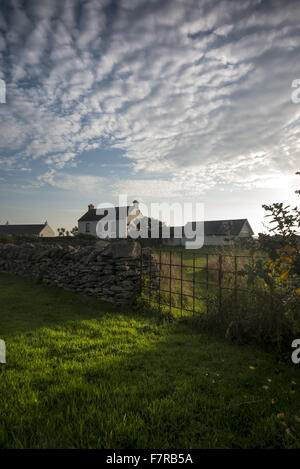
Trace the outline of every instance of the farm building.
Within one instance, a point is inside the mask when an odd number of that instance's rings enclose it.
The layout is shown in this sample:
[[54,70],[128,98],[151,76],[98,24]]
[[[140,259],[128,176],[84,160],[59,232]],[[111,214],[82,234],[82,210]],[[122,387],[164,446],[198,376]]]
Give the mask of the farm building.
[[7,235],[21,236],[26,235],[30,235],[40,237],[54,237],[55,233],[46,221],[44,224],[18,224],[14,225],[7,222],[5,225],[0,225],[0,236],[4,234]]
[[[226,245],[230,244],[235,240],[241,238],[251,237],[254,233],[247,219],[238,219],[234,220],[220,220],[199,222],[189,222],[183,227],[170,227],[170,238],[162,240],[164,245],[176,246],[180,245],[184,246],[187,239],[184,232],[185,228],[189,228],[191,230],[196,230],[197,223],[199,223],[199,226],[204,223],[204,245]],[[182,233],[180,237],[176,233],[180,233],[180,228]]]

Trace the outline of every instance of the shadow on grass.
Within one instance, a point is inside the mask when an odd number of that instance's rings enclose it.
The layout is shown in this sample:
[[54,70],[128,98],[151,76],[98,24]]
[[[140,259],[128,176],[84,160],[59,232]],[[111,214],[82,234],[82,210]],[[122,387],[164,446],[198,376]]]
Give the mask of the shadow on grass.
[[[296,367],[279,365],[273,357],[250,346],[241,347],[192,331],[188,325],[176,324],[166,328],[145,327],[142,323],[135,331],[120,321],[112,332],[111,323],[106,324],[106,330],[95,335],[96,324],[72,330],[62,327],[54,337],[52,330],[42,330],[38,343],[32,345],[36,360],[34,368],[25,357],[23,363],[18,363],[16,381],[23,384],[15,395],[8,395],[9,409],[2,420],[2,447],[83,448],[246,448],[300,447],[299,426],[294,418],[298,414],[297,399],[288,394],[291,381],[297,379]],[[278,413],[284,415],[285,427],[277,418]],[[248,367],[251,363],[255,368],[255,372]],[[11,373],[16,368],[12,363]],[[285,432],[287,427],[290,431],[290,435]]]
[[[176,322],[166,327],[159,326],[149,317],[139,317],[133,313],[120,313],[113,307],[91,298],[40,285],[15,277],[1,276],[0,295],[5,306],[1,313],[1,328],[10,339],[8,364],[1,368],[0,391],[1,396],[0,447],[34,448],[240,448],[299,447],[300,417],[297,402],[299,379],[296,367],[278,364],[274,357],[252,346],[238,346],[194,330],[189,322]],[[285,425],[277,418],[278,414],[283,415]]]
[[0,299],[1,303],[0,318],[0,335],[3,339],[8,336],[29,331],[33,331],[42,327],[49,327],[61,324],[67,321],[86,319],[98,318],[105,313],[111,313],[117,311],[116,307],[109,303],[81,294],[76,294],[73,292],[68,292],[58,288],[37,283],[32,280],[5,274],[0,274]]

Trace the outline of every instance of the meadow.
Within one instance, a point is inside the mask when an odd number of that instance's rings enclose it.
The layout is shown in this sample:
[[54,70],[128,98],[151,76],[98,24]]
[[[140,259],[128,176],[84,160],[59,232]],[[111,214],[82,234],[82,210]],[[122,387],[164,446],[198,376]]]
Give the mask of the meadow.
[[285,357],[266,352],[256,346],[230,343],[216,335],[204,333],[192,317],[166,322],[156,310],[145,308],[121,310],[95,299],[49,287],[28,280],[0,274],[0,337],[6,341],[8,363],[0,365],[0,448],[267,448],[300,448],[299,368]]

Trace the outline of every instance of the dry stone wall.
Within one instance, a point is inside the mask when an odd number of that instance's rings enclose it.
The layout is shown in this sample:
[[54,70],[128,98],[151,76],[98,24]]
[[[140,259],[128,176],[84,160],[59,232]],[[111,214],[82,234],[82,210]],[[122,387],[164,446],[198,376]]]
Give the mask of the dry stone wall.
[[[87,294],[118,305],[124,305],[133,302],[140,290],[141,247],[138,242],[131,240],[126,240],[110,242],[100,240],[91,246],[81,246],[39,243],[9,244],[0,244],[0,272],[6,272],[39,280],[45,284],[52,285],[71,291]],[[150,251],[143,249],[143,262],[151,259],[152,269],[155,264]]]

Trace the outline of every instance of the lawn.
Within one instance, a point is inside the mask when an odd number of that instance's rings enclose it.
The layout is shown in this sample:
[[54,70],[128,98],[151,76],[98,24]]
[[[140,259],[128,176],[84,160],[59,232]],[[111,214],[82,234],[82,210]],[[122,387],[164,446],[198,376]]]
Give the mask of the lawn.
[[274,448],[300,448],[299,367],[253,346],[235,345],[217,337],[207,335],[197,329],[191,318],[165,325],[153,311],[145,314],[117,310],[113,307],[94,299],[37,284],[31,281],[0,274],[0,337],[7,342],[7,364],[0,364],[0,448]]

